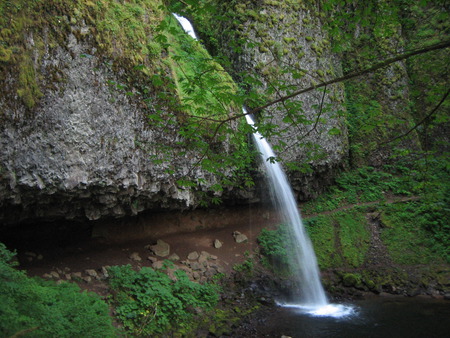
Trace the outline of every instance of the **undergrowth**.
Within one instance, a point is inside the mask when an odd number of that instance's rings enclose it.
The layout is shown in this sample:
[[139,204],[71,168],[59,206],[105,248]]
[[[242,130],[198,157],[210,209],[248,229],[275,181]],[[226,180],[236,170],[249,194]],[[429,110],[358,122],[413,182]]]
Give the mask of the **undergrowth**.
[[412,196],[416,191],[416,183],[417,170],[412,169],[405,166],[391,166],[387,165],[381,170],[368,166],[364,167],[348,172],[341,173],[336,179],[335,184],[328,189],[328,192],[302,206],[303,213],[308,214],[319,213],[327,211],[332,211],[341,207],[354,204],[381,201],[385,201],[388,194],[400,196]]
[[[444,262],[450,262],[450,190],[447,161],[441,157],[425,157],[409,166],[399,163],[378,169],[371,167],[365,167],[341,174],[328,192],[302,206],[302,212],[306,215],[304,223],[307,231],[312,241],[320,268],[335,268],[339,267],[358,268],[364,265],[371,242],[371,237],[366,217],[368,212],[381,215],[381,238],[386,245],[390,257],[395,264],[424,264]],[[285,226],[281,226],[275,230],[263,230],[259,238],[263,256],[263,263],[275,271],[288,264],[290,250],[286,245],[289,241],[289,232]],[[388,197],[410,197],[406,200],[398,199],[388,201]],[[369,206],[364,206],[365,202],[374,202]],[[347,210],[339,210],[345,206]],[[318,213],[313,217],[307,216]]]
[[450,227],[448,223],[448,204],[441,209],[430,210],[430,206],[420,201],[413,201],[415,202],[402,203],[387,205],[382,208],[382,221],[385,228],[382,233],[382,239],[386,244],[393,260],[397,263],[405,265],[439,263],[439,261],[450,263]]
[[59,284],[52,281],[46,281],[40,278],[29,278],[24,272],[15,268],[14,258],[15,254],[7,250],[1,242],[0,245],[0,337],[18,336],[39,337],[115,337],[116,333],[109,315],[108,305],[95,294],[84,292],[74,283],[63,282]]
[[258,242],[261,248],[262,259],[262,265],[280,275],[287,275],[290,273],[289,262],[289,255],[290,249],[289,242],[289,231],[287,225],[279,225],[276,229],[272,230],[267,229],[263,229],[258,237]]
[[[110,284],[113,294],[111,301],[115,308],[116,315],[123,325],[127,332],[133,336],[185,336],[193,333],[199,323],[198,319],[208,311],[213,309],[218,301],[218,287],[214,284],[200,284],[190,281],[185,272],[181,270],[172,271],[172,279],[165,271],[144,267],[138,271],[133,270],[129,264],[124,266],[114,266],[109,269],[110,279]],[[166,268],[170,267],[167,261]]]

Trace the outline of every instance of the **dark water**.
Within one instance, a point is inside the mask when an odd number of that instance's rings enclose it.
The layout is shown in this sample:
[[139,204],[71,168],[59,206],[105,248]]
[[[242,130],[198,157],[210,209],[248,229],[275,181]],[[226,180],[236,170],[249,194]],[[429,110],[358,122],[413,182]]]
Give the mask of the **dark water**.
[[264,337],[280,337],[284,335],[294,337],[393,337],[397,338],[406,337],[419,337],[423,338],[436,337],[443,337],[450,338],[450,301],[441,301],[412,298],[380,298],[356,301],[351,304],[356,309],[354,314],[343,318],[315,317],[304,314],[295,309],[279,308],[259,327],[257,336]]

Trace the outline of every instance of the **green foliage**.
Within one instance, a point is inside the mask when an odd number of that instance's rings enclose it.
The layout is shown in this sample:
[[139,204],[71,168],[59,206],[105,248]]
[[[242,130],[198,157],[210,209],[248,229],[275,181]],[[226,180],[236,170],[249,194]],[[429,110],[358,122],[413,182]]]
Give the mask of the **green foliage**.
[[[362,265],[368,246],[370,237],[366,227],[365,207],[356,208],[352,205],[366,203],[380,212],[386,228],[382,232],[382,239],[386,244],[392,259],[399,264],[425,264],[442,260],[449,261],[450,235],[449,220],[450,190],[448,156],[437,156],[432,153],[423,153],[420,160],[399,159],[396,165],[385,165],[383,170],[368,167],[364,167],[341,174],[337,177],[335,186],[330,187],[329,191],[315,200],[305,204],[302,209],[306,214],[335,211],[331,214],[314,217],[305,221],[307,228],[315,247],[320,267],[333,267],[347,264],[356,267]],[[391,204],[387,198],[393,196],[399,202]],[[338,211],[344,207],[350,208],[346,211]]]
[[305,219],[305,226],[313,244],[318,261],[319,267],[324,268],[339,267],[346,266],[357,267],[361,266],[364,262],[370,242],[370,235],[367,228],[367,224],[364,210],[360,210],[357,208],[342,212],[338,212],[327,215],[322,215],[309,219]]
[[344,286],[349,287],[356,287],[360,286],[362,282],[361,279],[361,275],[357,274],[347,273],[349,274],[346,274],[342,277],[343,283]]
[[0,243],[0,304],[0,336],[8,337],[16,334],[33,337],[115,337],[116,333],[112,325],[107,304],[94,294],[80,291],[79,287],[75,284],[64,282],[60,284],[50,281],[45,281],[39,278],[30,278],[22,271],[16,270],[11,260],[15,255],[8,251],[4,245]]
[[320,268],[326,268],[342,266],[343,264],[343,260],[338,244],[339,242],[338,234],[335,230],[332,218],[328,216],[321,215],[316,217],[305,219],[304,222],[307,232],[311,239],[317,259]]
[[275,272],[281,274],[287,274],[289,269],[289,257],[288,253],[289,251],[288,245],[290,237],[288,227],[285,225],[280,225],[274,230],[263,229],[258,237],[258,243],[261,248],[262,262],[266,267],[271,269]]
[[339,225],[339,235],[342,254],[343,258],[347,264],[353,267],[358,267],[363,264],[370,244],[370,234],[368,230],[367,222],[365,218],[365,214],[357,209],[358,210],[351,210],[347,212],[341,212],[333,216],[334,222]]
[[448,204],[449,200],[448,197],[438,204],[429,204],[423,201],[418,201],[388,205],[383,208],[382,221],[386,228],[382,233],[382,238],[389,250],[392,259],[397,263],[406,265],[411,264],[423,264],[438,263],[443,260],[450,264],[450,227],[448,222],[449,214]]
[[250,274],[252,273],[254,269],[254,265],[253,261],[249,258],[247,258],[244,262],[239,264],[235,264],[233,267],[233,270],[237,272],[241,272],[245,273]]
[[386,165],[382,168],[376,168],[368,166],[359,168],[348,172],[341,173],[336,179],[336,183],[328,189],[328,192],[322,195],[317,199],[307,203],[302,207],[303,213],[308,214],[335,210],[341,207],[354,204],[379,201],[381,202],[385,200],[387,195],[393,195],[410,196],[417,191],[418,179],[417,170],[400,164],[394,166]]
[[109,269],[110,277],[110,286],[114,293],[112,301],[118,318],[122,323],[127,331],[134,336],[154,336],[167,334],[184,335],[188,334],[195,328],[197,323],[195,317],[203,311],[212,309],[217,304],[218,298],[218,290],[216,286],[211,284],[200,284],[190,281],[184,271],[178,270],[173,272],[174,280],[162,271],[146,267],[138,271],[134,271],[130,265],[125,266],[114,266]]
[[439,156],[433,153],[422,153],[421,159],[416,160],[414,169],[404,174],[412,183],[412,191],[420,196],[418,200],[400,204],[386,205],[383,209],[383,221],[389,226],[383,233],[383,237],[390,249],[393,259],[403,264],[408,262],[422,263],[442,259],[450,262],[450,226],[448,221],[450,217],[450,192],[449,157],[445,155]]

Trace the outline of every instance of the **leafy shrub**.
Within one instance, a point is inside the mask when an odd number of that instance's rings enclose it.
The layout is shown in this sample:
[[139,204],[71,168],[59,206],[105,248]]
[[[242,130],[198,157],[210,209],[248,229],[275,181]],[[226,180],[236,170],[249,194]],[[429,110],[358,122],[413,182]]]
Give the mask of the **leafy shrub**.
[[253,261],[249,258],[244,261],[244,262],[240,264],[236,264],[233,266],[233,270],[234,270],[237,272],[252,273],[254,268],[254,265]]
[[108,313],[109,311],[107,304],[100,299],[97,295],[80,291],[79,287],[75,284],[64,282],[59,285],[51,281],[46,281],[39,278],[30,278],[22,271],[16,270],[12,261],[14,254],[7,250],[4,245],[0,243],[0,304],[0,336],[7,337],[17,334],[35,337],[115,337],[115,331]]
[[173,272],[174,280],[161,270],[155,270],[145,266],[139,271],[134,271],[130,265],[124,266],[114,266],[109,269],[110,279],[110,285],[114,293],[113,302],[117,316],[128,332],[134,336],[152,336],[169,333],[183,335],[193,331],[197,322],[194,319],[195,315],[204,310],[211,310],[218,302],[218,291],[217,286],[209,284],[203,285],[190,281],[185,272],[179,269]]
[[258,237],[258,242],[261,248],[262,260],[263,265],[278,274],[285,275],[291,274],[294,267],[292,258],[290,260],[289,252],[293,251],[292,246],[293,248],[292,237],[288,225],[280,225],[274,230],[263,229]]

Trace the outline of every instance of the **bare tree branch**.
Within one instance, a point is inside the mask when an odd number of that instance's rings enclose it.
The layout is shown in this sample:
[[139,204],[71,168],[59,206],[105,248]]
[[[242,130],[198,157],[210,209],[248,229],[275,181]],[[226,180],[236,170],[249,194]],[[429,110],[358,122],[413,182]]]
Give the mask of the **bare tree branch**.
[[390,140],[380,143],[379,146],[390,143],[398,139],[405,137],[415,130],[434,114],[436,113],[439,108],[445,101],[450,94],[450,88],[444,95],[437,105],[419,122],[417,123],[411,128],[406,132]]
[[[446,40],[435,44],[411,51],[402,54],[385,60],[363,70],[357,70],[340,77],[320,83],[316,85],[301,89],[292,93],[269,102],[262,106],[253,109],[244,113],[235,114],[224,120],[205,118],[210,121],[217,122],[218,124],[212,133],[211,141],[215,139],[223,125],[224,125],[228,122],[244,117],[247,115],[257,113],[269,107],[278,103],[283,102],[297,96],[316,89],[328,86],[332,84],[338,83],[367,74],[386,67],[396,62],[404,60],[416,55],[427,53],[435,50],[444,49],[450,47],[450,40]],[[198,165],[207,155],[209,149],[207,149],[200,157],[197,163]]]
[[[220,129],[223,124],[229,121],[237,119],[248,115],[257,113],[273,105],[287,100],[310,91],[354,78],[367,74],[386,67],[396,62],[404,60],[416,55],[427,53],[436,50],[448,48],[450,47],[450,40],[446,40],[435,44],[411,51],[402,54],[385,60],[368,68],[351,72],[343,76],[332,79],[297,91],[269,102],[262,106],[257,107],[244,113],[235,114],[224,120],[204,118],[208,120],[219,123],[219,124],[216,128]],[[217,132],[213,133],[217,135]]]
[[412,51],[407,52],[403,54],[387,59],[368,68],[362,70],[356,71],[351,72],[343,76],[312,86],[296,91],[288,95],[278,99],[272,101],[262,106],[255,108],[248,112],[248,114],[253,114],[261,111],[273,105],[287,100],[299,95],[310,91],[319,88],[333,84],[341,82],[370,73],[388,66],[393,63],[409,58],[413,56],[429,52],[435,50],[442,49],[450,47],[450,40],[447,40],[419,49]]

